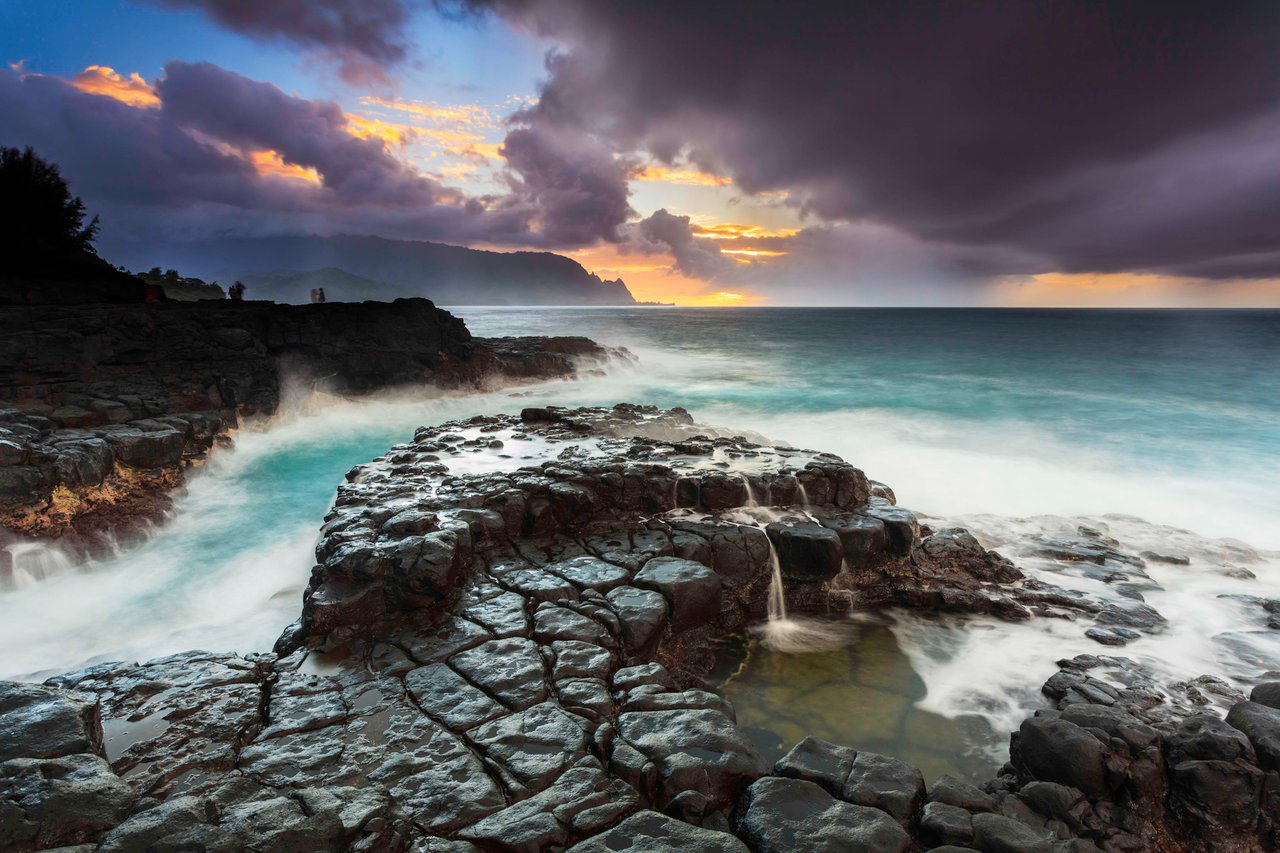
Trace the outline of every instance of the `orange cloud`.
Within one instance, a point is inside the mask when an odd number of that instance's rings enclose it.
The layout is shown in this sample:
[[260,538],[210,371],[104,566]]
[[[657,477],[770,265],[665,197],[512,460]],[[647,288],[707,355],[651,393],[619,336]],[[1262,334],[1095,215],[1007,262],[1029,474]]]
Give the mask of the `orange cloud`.
[[442,105],[417,101],[399,100],[375,96],[367,96],[360,99],[365,105],[378,106],[412,115],[434,122],[451,124],[469,127],[496,127],[497,123],[491,113],[484,107],[477,105]]
[[696,236],[719,240],[759,239],[775,237],[789,237],[799,233],[799,229],[784,229],[776,231],[770,231],[762,226],[728,223],[707,226],[695,224],[691,228]]
[[759,249],[722,249],[720,254],[735,256],[746,256],[750,258],[761,257],[780,257],[789,254],[783,251]]
[[279,153],[269,149],[249,152],[248,157],[258,174],[267,177],[275,177],[293,180],[299,180],[318,185],[322,183],[322,178],[318,171],[311,167],[306,167],[284,161]]
[[671,258],[658,255],[638,259],[635,254],[623,254],[614,244],[593,247],[560,253],[573,258],[590,271],[606,279],[621,277],[637,300],[670,303],[681,305],[743,305],[760,303],[764,298],[745,292],[724,290],[708,293],[706,281],[687,276],[673,269]]
[[352,135],[363,139],[376,138],[391,146],[402,147],[414,141],[418,136],[420,129],[410,125],[386,122],[380,120],[347,113],[347,130]]
[[675,184],[694,186],[726,186],[732,183],[730,178],[689,168],[684,169],[672,168],[659,165],[649,165],[632,175],[633,180],[663,182]]
[[160,106],[161,101],[154,89],[135,71],[125,78],[110,67],[97,65],[90,65],[83,71],[71,78],[69,82],[76,88],[86,93],[110,97],[134,107],[145,108],[155,108]]

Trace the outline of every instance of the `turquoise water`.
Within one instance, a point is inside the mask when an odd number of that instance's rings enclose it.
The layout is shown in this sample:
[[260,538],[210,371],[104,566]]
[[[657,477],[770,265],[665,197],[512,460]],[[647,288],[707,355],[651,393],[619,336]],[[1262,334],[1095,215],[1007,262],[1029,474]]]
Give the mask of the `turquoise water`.
[[633,347],[647,366],[627,389],[637,399],[687,407],[701,416],[841,454],[896,489],[907,506],[937,513],[1127,513],[1280,548],[1280,312],[891,309],[458,309],[476,335],[580,334]]
[[104,659],[143,658],[194,647],[245,651],[266,648],[298,612],[318,526],[345,471],[410,438],[417,425],[536,404],[610,403],[627,400],[686,406],[704,421],[754,430],[794,444],[839,453],[894,487],[903,505],[935,515],[993,514],[999,517],[1123,513],[1271,548],[1280,547],[1280,312],[1091,312],[811,309],[464,309],[457,310],[477,334],[580,334],[632,348],[641,361],[596,378],[456,399],[426,395],[346,403],[316,397],[282,413],[268,428],[240,432],[235,452],[216,454],[177,503],[174,516],[150,541],[120,556],[72,568],[40,548],[21,555],[18,588],[0,589],[0,676],[33,675]]

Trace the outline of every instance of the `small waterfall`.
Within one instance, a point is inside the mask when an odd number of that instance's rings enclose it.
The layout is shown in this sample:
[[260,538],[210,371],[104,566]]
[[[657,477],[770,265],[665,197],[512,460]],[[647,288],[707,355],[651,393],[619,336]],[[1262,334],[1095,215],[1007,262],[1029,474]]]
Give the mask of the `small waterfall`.
[[771,567],[771,577],[767,600],[767,621],[754,629],[767,647],[781,653],[798,654],[828,651],[846,646],[851,642],[856,632],[854,624],[849,621],[823,620],[788,616],[785,595],[785,590],[779,556],[773,542],[768,538],[764,523],[758,522],[757,526],[766,536]]
[[[767,606],[767,614],[769,622],[786,621],[787,616],[784,587],[779,557],[773,543],[769,540],[766,531],[766,539],[769,545],[769,555],[771,566],[771,581],[768,593]],[[759,528],[764,532],[764,525]]]
[[7,572],[0,562],[0,589],[12,590],[29,589],[41,581],[74,569],[75,563],[71,557],[55,545],[45,542],[14,542],[0,550],[8,553]]
[[803,481],[796,477],[798,501],[801,510],[807,512],[810,502]]
[[743,507],[750,508],[757,508],[761,507],[755,497],[749,477],[745,473],[738,476],[743,484],[746,495],[746,501]]

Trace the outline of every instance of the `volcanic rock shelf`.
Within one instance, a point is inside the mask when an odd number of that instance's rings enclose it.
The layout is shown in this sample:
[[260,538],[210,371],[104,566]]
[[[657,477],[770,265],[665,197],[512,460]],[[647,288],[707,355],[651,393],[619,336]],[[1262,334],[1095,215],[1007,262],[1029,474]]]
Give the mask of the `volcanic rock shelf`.
[[629,354],[580,338],[473,338],[461,320],[422,298],[385,302],[302,305],[223,301],[11,307],[0,313],[0,524],[14,531],[50,537],[66,534],[72,549],[93,544],[96,534],[129,535],[130,528],[159,520],[168,506],[167,492],[180,482],[183,466],[203,457],[219,436],[245,416],[275,413],[287,384],[348,395],[406,387],[475,390],[526,381],[568,376]]
[[1095,611],[1047,585],[1027,590],[1019,570],[960,530],[930,531],[855,468],[831,455],[773,446],[699,425],[683,410],[620,405],[611,409],[527,409],[518,417],[481,417],[418,431],[412,442],[350,472],[323,527],[302,614],[270,653],[244,656],[192,652],[142,664],[105,664],[35,685],[0,684],[0,846],[21,851],[85,843],[84,850],[743,851],[904,851],[955,846],[984,850],[1260,849],[1273,841],[1280,781],[1280,687],[1260,688],[1227,717],[1152,712],[1160,700],[1140,686],[1120,691],[1090,673],[1119,659],[1076,659],[1045,687],[1058,706],[1024,721],[1002,774],[979,789],[946,776],[928,790],[918,770],[894,758],[808,738],[770,769],[736,726],[731,705],[703,688],[716,640],[764,619],[770,586],[780,580],[793,613],[893,606],[1000,616],[1089,618]]

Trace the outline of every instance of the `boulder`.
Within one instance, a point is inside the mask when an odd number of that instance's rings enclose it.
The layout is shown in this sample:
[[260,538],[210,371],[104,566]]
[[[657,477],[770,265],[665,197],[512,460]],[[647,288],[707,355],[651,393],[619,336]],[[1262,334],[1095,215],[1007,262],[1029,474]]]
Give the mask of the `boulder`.
[[102,737],[98,698],[92,694],[73,692],[47,686],[15,682],[0,682],[0,760],[19,758],[55,758],[80,753],[102,754]]
[[50,758],[17,758],[0,763],[0,848],[7,850],[35,850],[96,841],[107,831],[123,821],[134,805],[136,796],[130,786],[118,777],[104,759],[96,755],[82,753]]
[[818,785],[801,779],[766,777],[755,782],[747,791],[737,809],[736,831],[756,853],[780,853],[803,850],[809,853],[904,853],[911,848],[911,839],[899,824],[879,810],[839,801]]
[[696,827],[654,811],[645,810],[638,812],[611,829],[569,848],[567,853],[683,853],[749,853],[749,849],[738,839],[727,833]]
[[1260,766],[1267,770],[1280,770],[1280,710],[1252,701],[1246,701],[1234,705],[1227,714],[1226,723],[1245,734],[1254,748]]
[[1107,781],[1107,763],[1111,754],[1109,748],[1089,732],[1066,720],[1043,716],[1029,718],[1022,723],[1012,750],[1013,763],[1025,781],[1040,780],[1055,782],[1080,789],[1091,799],[1106,797],[1110,791]]
[[801,583],[821,583],[833,577],[840,572],[843,562],[843,548],[840,537],[836,531],[811,523],[789,524],[773,523],[766,526],[766,532],[774,546],[784,578]]
[[711,709],[630,712],[621,714],[617,721],[618,735],[655,765],[658,774],[659,804],[663,805],[681,792],[694,791],[706,796],[712,808],[726,808],[734,802],[742,789],[763,773],[763,763],[753,747],[729,718],[719,711]]
[[987,813],[973,815],[973,847],[985,853],[1050,853],[1052,847],[1048,839],[1025,824],[1002,815]]
[[833,795],[840,797],[858,754],[855,750],[829,742],[813,736],[807,736],[774,765],[774,775],[805,780],[819,785]]
[[925,788],[923,777],[918,769],[898,759],[864,751],[857,754],[840,795],[842,799],[855,804],[878,808],[890,815],[904,827],[911,828],[924,798]]
[[921,842],[930,848],[948,844],[961,846],[965,846],[971,843],[974,835],[973,830],[972,816],[967,810],[940,802],[930,802],[925,805],[920,817],[918,833]]
[[648,561],[633,579],[634,586],[660,592],[666,600],[671,610],[671,630],[677,633],[713,621],[719,614],[721,602],[721,581],[717,574],[702,564],[675,557],[658,557]]

